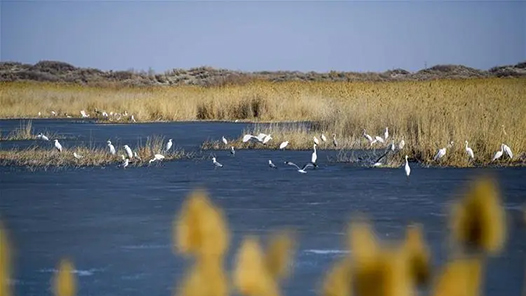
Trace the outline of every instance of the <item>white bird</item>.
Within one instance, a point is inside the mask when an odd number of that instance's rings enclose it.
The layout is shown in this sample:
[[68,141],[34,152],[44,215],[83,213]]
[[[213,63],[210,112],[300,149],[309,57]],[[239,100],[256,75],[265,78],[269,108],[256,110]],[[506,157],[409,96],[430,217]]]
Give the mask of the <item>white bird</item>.
[[319,141],[316,137],[315,135],[313,138],[315,144],[318,145],[319,145]]
[[222,141],[226,146],[228,143],[227,139],[223,136],[222,137]]
[[38,115],[40,118],[41,116],[41,112],[39,110]]
[[46,141],[49,141],[49,138],[43,134],[41,133],[40,132],[37,136],[37,138],[39,138]]
[[311,156],[311,162],[314,166],[318,166],[316,165],[317,157],[317,153],[316,148],[317,144],[314,144],[313,147],[314,150]]
[[166,145],[165,150],[165,151],[169,151],[171,148],[173,144],[172,141],[172,139],[169,139]]
[[216,158],[214,157],[211,159],[213,160],[213,164],[214,164],[216,168],[219,167],[223,167],[223,165],[221,163],[217,162]]
[[338,143],[336,139],[336,134],[331,135],[333,136],[333,143],[334,147],[337,147],[338,145]]
[[285,141],[281,143],[279,147],[279,149],[283,150],[284,149],[286,148],[289,143],[288,141]]
[[379,136],[376,136],[374,141],[373,140],[373,144],[375,142],[378,142],[385,143],[385,142],[383,138]]
[[321,135],[321,139],[323,142],[327,142],[327,140],[326,136],[322,133]]
[[136,151],[133,151],[134,157],[138,159],[138,160],[142,160]]
[[269,159],[268,163],[270,168],[278,169],[276,168],[278,167],[274,164],[273,163],[273,162]]
[[266,135],[263,139],[262,143],[265,145],[266,145],[266,143],[270,141],[272,138],[270,134]]
[[513,154],[510,148],[510,147],[503,143],[502,145],[503,145],[504,152],[508,155],[511,160],[513,158]]
[[403,149],[405,145],[405,141],[402,139],[399,144],[398,146],[399,150],[402,150]]
[[90,116],[84,111],[86,110],[82,110],[80,111],[82,118],[86,118]]
[[149,164],[155,161],[162,161],[165,157],[163,155],[159,154],[155,154],[154,157],[154,159],[153,157],[150,161],[149,159]]
[[289,161],[287,161],[284,163],[288,165],[295,166],[298,170],[298,172],[303,173],[307,173],[306,168],[313,166],[313,164],[312,163],[308,163],[306,164],[301,168],[296,165],[296,164]]
[[407,177],[409,177],[411,171],[410,167],[408,163],[408,157],[409,156],[405,155],[405,172]]
[[250,134],[246,134],[243,138],[243,142],[247,142],[253,139],[254,139],[262,144],[264,139],[267,135],[268,134],[261,133],[257,135],[259,136],[255,136]]
[[128,158],[131,159],[133,158],[133,154],[132,151],[128,145],[124,145],[124,148],[126,152]]
[[81,159],[83,156],[80,155],[75,152],[73,154],[76,159]]
[[492,159],[492,161],[494,161],[500,159],[502,157],[504,150],[504,144],[501,144],[501,150],[497,151]]
[[109,147],[110,153],[110,154],[115,155],[116,153],[116,151],[110,140],[107,141],[107,146]]
[[392,150],[394,152],[396,147],[395,144],[394,140],[393,139],[390,145],[391,152]]
[[58,139],[55,139],[54,141],[54,145],[56,149],[60,152],[62,151],[62,146],[59,142]]
[[363,135],[371,144],[373,141],[373,140],[371,136],[367,134],[365,128],[363,131]]
[[129,163],[129,159],[128,158],[124,158],[122,166],[124,167],[122,168],[126,168],[127,167]]
[[446,155],[446,150],[447,148],[451,148],[453,144],[453,141],[451,141],[450,144],[447,145],[447,147],[442,148],[438,150],[436,155],[434,156],[433,160],[436,161],[440,159]]
[[468,155],[470,159],[474,159],[474,153],[472,149],[473,148],[468,147],[468,141],[465,141],[465,148],[466,152]]
[[250,134],[246,134],[246,136],[245,134],[242,141],[245,142],[243,143],[250,141],[254,136]]
[[136,118],[135,120],[133,113],[131,116],[131,121],[135,123],[136,123]]
[[388,127],[386,127],[385,130],[384,135],[384,139],[387,140],[389,136]]
[[231,146],[231,148],[230,153],[233,155],[231,156],[235,156],[236,150],[235,152],[234,146]]
[[51,113],[54,117],[55,116],[57,115],[55,111],[51,111]]

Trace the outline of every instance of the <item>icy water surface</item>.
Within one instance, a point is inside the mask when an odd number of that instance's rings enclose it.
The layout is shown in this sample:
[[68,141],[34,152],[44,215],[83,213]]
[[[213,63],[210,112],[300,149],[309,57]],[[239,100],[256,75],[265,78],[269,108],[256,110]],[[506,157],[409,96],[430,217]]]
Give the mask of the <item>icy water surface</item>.
[[[102,168],[56,169],[31,171],[17,167],[0,167],[0,216],[8,228],[16,251],[14,281],[16,295],[49,295],[49,281],[61,256],[69,255],[75,263],[80,287],[78,295],[171,295],[189,262],[172,252],[171,228],[174,217],[188,193],[198,187],[206,188],[214,201],[225,211],[232,234],[227,268],[232,266],[234,253],[244,235],[256,234],[264,237],[273,230],[287,225],[298,231],[299,249],[295,258],[292,277],[284,283],[284,295],[297,296],[314,295],[323,274],[334,260],[344,255],[344,228],[354,212],[366,212],[373,218],[378,235],[384,239],[402,238],[405,225],[411,222],[422,222],[426,231],[425,238],[432,248],[434,266],[442,264],[446,258],[446,207],[469,180],[480,173],[491,171],[498,177],[510,218],[510,235],[505,249],[500,256],[490,261],[484,295],[520,295],[526,266],[526,231],[517,221],[518,210],[526,201],[525,168],[476,169],[420,168],[413,163],[410,181],[406,180],[403,169],[373,169],[326,161],[336,152],[318,151],[319,168],[300,175],[295,169],[282,165],[286,159],[303,165],[310,157],[310,151],[241,150],[232,158],[228,151],[214,151],[224,168],[215,169],[208,157],[164,163],[149,167],[123,169],[113,166]],[[58,121],[33,121],[36,132],[47,130],[75,136],[73,140],[65,140],[63,145],[73,145],[84,140],[102,146],[108,138],[136,143],[138,138],[157,134],[174,139],[175,145],[189,151],[198,150],[201,143],[208,138],[218,139],[223,135],[228,138],[237,138],[248,124],[208,123],[191,123],[112,125]],[[0,121],[2,133],[18,126],[19,121]],[[267,167],[269,158],[280,168],[275,170]],[[5,149],[6,145],[32,145],[23,142],[3,144],[0,148]]]

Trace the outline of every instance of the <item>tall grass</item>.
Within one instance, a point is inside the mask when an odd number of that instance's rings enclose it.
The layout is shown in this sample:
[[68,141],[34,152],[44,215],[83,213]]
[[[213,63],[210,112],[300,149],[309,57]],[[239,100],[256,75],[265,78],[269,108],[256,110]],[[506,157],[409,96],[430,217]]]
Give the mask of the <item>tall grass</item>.
[[[39,111],[48,117],[52,109],[61,114],[67,113],[80,116],[79,110],[86,110],[92,114],[94,110],[121,112],[126,111],[140,121],[167,120],[243,120],[276,122],[281,121],[310,121],[314,123],[311,130],[272,130],[274,142],[291,138],[291,147],[306,149],[312,146],[311,137],[324,131],[329,140],[334,132],[343,148],[370,148],[369,144],[362,136],[363,129],[373,136],[382,135],[385,127],[389,127],[391,138],[397,142],[404,138],[410,157],[429,163],[438,149],[444,147],[452,140],[455,144],[441,163],[468,167],[472,164],[487,164],[502,143],[507,143],[519,158],[526,150],[526,103],[526,78],[506,79],[491,78],[486,79],[386,82],[287,82],[277,83],[257,81],[241,85],[230,85],[209,88],[193,86],[167,87],[110,87],[104,88],[46,83],[5,83],[0,85],[0,118],[36,117]],[[475,162],[469,162],[463,147],[467,139],[475,153]]]

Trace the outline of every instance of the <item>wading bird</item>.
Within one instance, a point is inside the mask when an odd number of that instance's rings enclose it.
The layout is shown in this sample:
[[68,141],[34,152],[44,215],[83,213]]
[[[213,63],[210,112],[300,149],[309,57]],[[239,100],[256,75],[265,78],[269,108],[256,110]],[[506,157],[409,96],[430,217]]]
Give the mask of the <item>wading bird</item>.
[[109,147],[110,153],[110,154],[115,155],[116,153],[116,151],[110,140],[107,141],[107,146]]
[[336,139],[336,134],[331,135],[333,136],[333,143],[334,147],[337,147],[338,145],[338,143]]
[[306,164],[301,168],[296,165],[296,164],[289,161],[286,161],[285,164],[289,165],[294,166],[299,170],[296,170],[300,173],[307,173],[306,168],[313,166],[313,164],[312,163],[308,163]]
[[216,158],[214,156],[212,159],[213,161],[214,166],[215,164],[215,168],[219,167],[223,167],[223,165],[221,163],[217,162]]
[[124,148],[128,158],[131,159],[133,158],[133,154],[131,149],[128,145],[124,145]]
[[317,162],[317,152],[316,148],[317,144],[314,144],[313,147],[314,150],[311,156],[311,162],[314,167],[317,167],[316,160]]
[[319,145],[319,141],[316,137],[315,135],[313,138],[314,143],[317,145]]
[[474,159],[474,153],[472,149],[473,148],[468,147],[468,141],[465,141],[465,148],[466,152],[468,155],[470,159]]
[[510,147],[503,143],[503,145],[502,143],[504,151],[508,156],[511,160],[513,158],[513,154]]
[[83,156],[80,155],[75,152],[73,154],[76,159],[81,159]]
[[268,160],[268,164],[270,168],[278,169],[276,168],[278,167],[274,164],[273,163],[271,160]]
[[289,143],[288,141],[285,141],[281,143],[279,147],[279,149],[283,150],[284,149],[286,148]]
[[501,150],[500,150],[495,153],[493,159],[492,157],[492,162],[497,160],[501,158],[503,154],[504,150],[504,144],[501,144]]
[[384,140],[387,140],[389,136],[388,127],[385,128],[384,136]]
[[173,144],[172,139],[169,139],[166,145],[165,151],[168,152],[171,148]]
[[446,155],[446,150],[447,148],[451,148],[453,144],[453,141],[451,141],[446,147],[439,149],[433,159],[435,161],[437,161]]
[[398,146],[399,150],[402,150],[403,149],[405,145],[405,141],[402,139],[399,144]]
[[40,132],[37,136],[37,138],[47,141],[49,141],[49,138],[43,134],[41,133]]
[[56,149],[60,152],[62,152],[62,146],[59,142],[58,139],[55,139],[54,141],[54,145]]
[[235,152],[234,146],[231,146],[231,148],[230,152],[232,156],[235,156],[236,150]]
[[163,155],[159,154],[155,154],[154,157],[154,159],[153,157],[150,161],[149,159],[149,164],[155,161],[162,161],[165,157]]
[[365,128],[363,131],[363,135],[371,144],[372,146],[373,141],[372,137],[368,134],[367,135]]
[[404,167],[406,175],[408,178],[409,176],[411,171],[410,167],[408,163],[408,157],[409,156],[405,155],[405,169]]
[[80,111],[82,118],[87,118],[90,116],[84,111],[86,110],[82,110]]
[[327,142],[327,140],[326,136],[322,133],[321,135],[321,139],[323,142]]
[[222,137],[222,141],[226,146],[228,143],[227,139],[223,136]]

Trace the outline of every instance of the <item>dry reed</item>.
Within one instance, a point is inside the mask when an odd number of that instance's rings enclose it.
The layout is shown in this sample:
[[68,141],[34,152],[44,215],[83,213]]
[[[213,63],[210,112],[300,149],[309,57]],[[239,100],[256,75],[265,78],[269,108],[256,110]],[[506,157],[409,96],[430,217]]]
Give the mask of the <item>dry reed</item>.
[[[0,131],[0,140],[6,141],[17,140],[33,140],[38,139],[38,135],[35,135],[33,132],[32,120],[25,121],[21,121],[19,127],[10,133],[3,137]],[[46,136],[50,139],[66,139],[66,137],[53,132],[46,132],[42,134]]]

